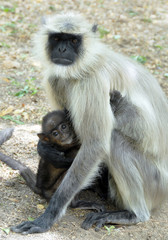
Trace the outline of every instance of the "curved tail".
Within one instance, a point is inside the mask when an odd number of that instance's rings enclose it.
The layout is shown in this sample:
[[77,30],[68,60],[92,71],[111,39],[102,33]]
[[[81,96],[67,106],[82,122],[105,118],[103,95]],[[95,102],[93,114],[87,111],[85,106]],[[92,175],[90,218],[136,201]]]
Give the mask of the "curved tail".
[[[25,181],[27,185],[33,192],[37,194],[41,194],[41,188],[40,190],[37,186],[36,188],[36,174],[28,167],[19,161],[12,158],[11,157],[4,154],[0,152],[0,160],[6,164],[10,167],[15,170],[19,170],[20,175],[22,176]],[[8,140],[9,140],[13,133],[14,129],[15,128],[8,128],[1,131],[0,132],[0,145],[1,145]]]

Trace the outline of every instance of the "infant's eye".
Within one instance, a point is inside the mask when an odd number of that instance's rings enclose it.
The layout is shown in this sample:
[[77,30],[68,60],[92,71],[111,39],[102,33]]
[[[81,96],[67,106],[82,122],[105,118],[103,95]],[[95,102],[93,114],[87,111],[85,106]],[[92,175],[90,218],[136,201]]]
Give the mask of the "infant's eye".
[[62,124],[61,127],[62,129],[66,129],[68,127],[64,124]]
[[57,37],[55,37],[54,40],[57,41],[60,39]]
[[59,133],[57,131],[53,131],[52,134],[52,135],[56,137],[56,135],[57,137]]

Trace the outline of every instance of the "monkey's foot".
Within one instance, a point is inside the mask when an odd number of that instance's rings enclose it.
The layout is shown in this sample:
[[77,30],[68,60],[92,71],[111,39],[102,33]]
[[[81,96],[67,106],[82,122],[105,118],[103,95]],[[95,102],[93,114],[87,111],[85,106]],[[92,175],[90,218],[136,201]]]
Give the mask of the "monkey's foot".
[[38,219],[34,220],[36,221],[27,221],[23,222],[20,224],[16,226],[10,227],[11,231],[18,233],[22,233],[24,235],[35,233],[41,233],[45,232],[50,228],[46,226],[45,227],[44,221],[37,221]]
[[97,212],[99,213],[89,213],[83,223],[81,227],[87,230],[93,226],[91,225],[96,225],[95,231],[96,230],[97,231],[104,225],[108,223],[117,224],[122,224],[126,225],[131,224],[135,224],[139,221],[138,220],[134,213],[129,212],[129,211],[124,210],[123,211],[101,212],[103,213]]

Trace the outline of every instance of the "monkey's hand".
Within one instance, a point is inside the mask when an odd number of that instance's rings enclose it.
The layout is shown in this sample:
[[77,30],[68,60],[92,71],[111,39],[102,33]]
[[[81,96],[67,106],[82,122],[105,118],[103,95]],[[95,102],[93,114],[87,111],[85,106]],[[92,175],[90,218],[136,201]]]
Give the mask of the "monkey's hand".
[[47,161],[55,167],[58,168],[66,168],[68,169],[71,165],[74,159],[65,157],[63,152],[58,151],[56,148],[52,147],[52,145],[44,143],[43,142],[39,140],[37,147],[37,150],[41,158],[42,158],[46,161]]
[[41,216],[33,221],[27,221],[23,222],[20,224],[16,226],[13,226],[9,229],[11,229],[11,231],[18,233],[22,233],[24,235],[35,233],[41,233],[45,232],[50,229],[51,225],[52,227],[53,221],[49,218],[48,217],[46,221],[46,219],[42,214]]

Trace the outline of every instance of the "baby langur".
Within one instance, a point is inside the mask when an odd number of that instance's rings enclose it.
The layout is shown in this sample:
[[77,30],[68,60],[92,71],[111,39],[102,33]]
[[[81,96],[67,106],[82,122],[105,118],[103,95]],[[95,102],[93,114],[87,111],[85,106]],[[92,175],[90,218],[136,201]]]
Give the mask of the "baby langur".
[[76,155],[78,150],[79,150],[80,144],[76,136],[73,128],[69,118],[68,117],[68,113],[65,109],[64,111],[54,111],[49,113],[43,118],[42,125],[42,133],[37,134],[40,139],[38,143],[38,147],[37,148],[38,152],[41,157],[38,168],[37,175],[37,181],[36,186],[42,190],[42,193],[45,198],[50,199],[53,193],[58,187],[67,170],[71,165]]
[[[95,224],[98,228],[106,223],[127,224],[134,224],[149,220],[153,210],[160,207],[163,200],[167,198],[168,172],[168,104],[167,99],[155,78],[139,64],[131,59],[115,52],[98,38],[95,25],[91,25],[81,14],[63,13],[59,15],[47,17],[35,37],[35,53],[43,65],[44,75],[44,87],[54,110],[66,108],[70,113],[72,124],[81,144],[79,151],[58,188],[53,195],[45,212],[32,222],[28,221],[11,228],[14,231],[26,234],[46,231],[65,214],[67,207],[78,193],[92,182],[98,171],[100,164],[104,163],[108,167],[109,177],[109,197],[117,203],[119,211],[111,212],[92,212],[86,219],[82,225],[85,230]],[[114,114],[111,110],[109,93],[115,90],[120,92],[129,104]]]

